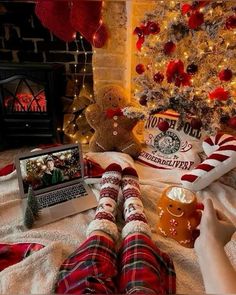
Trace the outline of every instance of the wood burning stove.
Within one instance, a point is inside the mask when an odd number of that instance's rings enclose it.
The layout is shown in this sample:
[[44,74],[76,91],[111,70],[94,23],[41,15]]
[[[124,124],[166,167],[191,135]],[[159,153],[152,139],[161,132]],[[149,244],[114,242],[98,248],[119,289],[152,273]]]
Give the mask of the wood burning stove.
[[62,129],[62,112],[60,104],[60,98],[64,93],[65,78],[64,76],[65,70],[64,65],[58,64],[12,64],[0,63],[0,145],[3,145],[15,142],[30,141],[44,142],[55,141],[59,141],[60,139],[58,130]]

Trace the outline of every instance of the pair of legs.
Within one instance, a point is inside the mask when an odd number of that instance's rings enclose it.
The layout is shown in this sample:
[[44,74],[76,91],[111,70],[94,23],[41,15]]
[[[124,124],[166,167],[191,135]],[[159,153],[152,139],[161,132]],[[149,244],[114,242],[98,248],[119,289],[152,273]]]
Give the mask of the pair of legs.
[[[100,197],[94,220],[89,224],[87,232],[88,238],[72,255],[65,260],[61,267],[58,279],[55,288],[55,293],[82,294],[88,293],[97,294],[132,293],[168,294],[175,293],[175,274],[172,262],[166,254],[161,252],[151,240],[151,232],[144,213],[137,173],[133,168],[126,168],[122,171],[121,167],[116,164],[111,164],[107,168],[102,177]],[[116,224],[116,212],[118,193],[121,184],[123,200],[123,213],[126,223],[121,233],[123,240],[119,249],[116,249],[116,243],[119,237],[118,230]]]

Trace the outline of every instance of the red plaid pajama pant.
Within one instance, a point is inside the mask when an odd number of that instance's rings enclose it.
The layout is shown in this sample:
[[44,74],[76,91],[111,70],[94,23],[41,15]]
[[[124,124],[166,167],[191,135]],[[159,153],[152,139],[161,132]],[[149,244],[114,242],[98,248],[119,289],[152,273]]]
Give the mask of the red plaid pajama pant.
[[117,254],[114,242],[102,236],[96,235],[89,238],[72,254],[65,260],[60,269],[58,280],[55,287],[55,293],[64,294],[83,294],[87,293],[94,294],[102,294],[127,293],[132,294],[137,293],[142,294],[146,293],[153,294],[171,294],[176,292],[176,277],[173,264],[168,255],[160,251],[147,235],[139,234],[127,237],[123,242]]

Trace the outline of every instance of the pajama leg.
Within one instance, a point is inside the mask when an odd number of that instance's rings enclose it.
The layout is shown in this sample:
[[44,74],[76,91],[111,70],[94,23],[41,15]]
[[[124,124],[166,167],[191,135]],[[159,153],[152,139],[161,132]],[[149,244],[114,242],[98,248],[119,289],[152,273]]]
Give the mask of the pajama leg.
[[58,280],[55,287],[55,293],[62,294],[83,294],[87,293],[94,294],[103,294],[116,293],[116,288],[114,284],[114,278],[117,274],[115,245],[112,240],[100,235],[93,235],[86,240],[76,251],[65,260],[60,269]]
[[123,242],[120,249],[118,259],[120,264],[118,282],[119,292],[131,294],[137,293],[148,294],[173,294],[176,290],[176,277],[173,264],[168,255],[160,251],[148,236],[138,233],[136,234],[127,236]]

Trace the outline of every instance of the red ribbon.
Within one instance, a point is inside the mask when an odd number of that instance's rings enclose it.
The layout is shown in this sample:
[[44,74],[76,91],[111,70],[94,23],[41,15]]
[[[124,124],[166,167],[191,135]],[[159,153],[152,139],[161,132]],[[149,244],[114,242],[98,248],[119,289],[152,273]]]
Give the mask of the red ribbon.
[[114,117],[115,116],[122,116],[123,114],[122,110],[120,108],[116,108],[114,109],[107,109],[106,112],[106,117],[110,119]]

